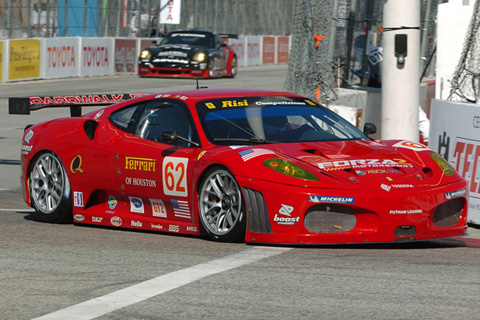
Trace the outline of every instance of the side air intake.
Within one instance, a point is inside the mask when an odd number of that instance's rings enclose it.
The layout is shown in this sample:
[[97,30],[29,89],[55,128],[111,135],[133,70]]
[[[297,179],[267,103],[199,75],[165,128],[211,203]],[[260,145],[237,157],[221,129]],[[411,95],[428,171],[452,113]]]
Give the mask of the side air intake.
[[243,188],[243,192],[245,199],[247,210],[248,231],[258,233],[272,233],[272,229],[270,223],[268,212],[264,197],[260,192],[253,189],[247,188]]

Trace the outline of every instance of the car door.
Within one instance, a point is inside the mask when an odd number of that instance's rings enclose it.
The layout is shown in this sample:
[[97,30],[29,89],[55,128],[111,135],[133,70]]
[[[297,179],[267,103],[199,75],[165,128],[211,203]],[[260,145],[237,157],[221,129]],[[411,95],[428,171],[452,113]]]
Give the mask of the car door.
[[193,121],[186,104],[182,101],[174,99],[155,99],[121,110],[111,115],[111,121],[119,128],[123,123],[123,128],[111,143],[110,153],[113,182],[117,193],[109,196],[125,203],[125,210],[127,214],[148,216],[154,218],[195,222],[193,196],[194,192],[193,161],[199,153],[199,149],[195,144],[180,140],[167,143],[162,141],[161,134],[166,131],[175,131],[180,137],[195,142],[199,141],[197,133],[193,125]]

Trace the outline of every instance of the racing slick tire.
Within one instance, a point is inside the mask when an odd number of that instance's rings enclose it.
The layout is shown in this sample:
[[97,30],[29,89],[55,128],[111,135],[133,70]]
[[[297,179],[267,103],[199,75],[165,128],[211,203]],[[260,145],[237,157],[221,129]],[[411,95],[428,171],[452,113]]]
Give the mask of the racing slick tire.
[[227,169],[223,167],[213,167],[207,171],[199,186],[199,215],[202,226],[208,235],[213,240],[223,242],[241,242],[245,240],[246,220],[245,207],[241,190],[239,185],[232,173]]
[[51,152],[44,152],[35,157],[29,171],[29,186],[31,202],[33,207],[42,221],[53,223],[69,223],[73,221],[72,210],[71,190],[69,181],[64,167],[61,161],[57,155]]

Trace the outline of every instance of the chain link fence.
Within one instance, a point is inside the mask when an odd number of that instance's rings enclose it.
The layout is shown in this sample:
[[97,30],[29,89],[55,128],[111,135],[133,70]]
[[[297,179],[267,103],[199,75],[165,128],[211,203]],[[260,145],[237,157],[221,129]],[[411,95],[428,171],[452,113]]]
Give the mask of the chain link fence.
[[[365,1],[355,0],[295,0],[294,25],[292,31],[292,42],[288,74],[284,89],[288,91],[295,92],[326,103],[337,100],[336,88],[354,85],[362,85],[381,86],[372,76],[373,68],[366,57],[366,47],[371,52],[373,47],[377,55],[378,68],[381,67],[382,56],[383,12],[384,0],[369,0]],[[422,26],[422,53],[423,67],[421,71],[423,76],[434,74],[435,33],[436,25],[434,20],[436,16],[438,1],[422,0],[421,22]],[[381,75],[381,69],[376,71],[377,76]]]
[[451,84],[451,91],[447,100],[461,100],[474,103],[478,103],[480,96],[480,0],[476,0],[474,6],[473,14],[470,23],[464,44],[459,64],[457,66]]
[[181,0],[181,24],[160,24],[157,18],[160,10],[160,0],[0,0],[0,39],[69,36],[98,37],[147,37],[160,35],[175,29],[192,28],[210,30],[220,33],[230,33],[248,35],[291,35],[294,2],[290,0]]

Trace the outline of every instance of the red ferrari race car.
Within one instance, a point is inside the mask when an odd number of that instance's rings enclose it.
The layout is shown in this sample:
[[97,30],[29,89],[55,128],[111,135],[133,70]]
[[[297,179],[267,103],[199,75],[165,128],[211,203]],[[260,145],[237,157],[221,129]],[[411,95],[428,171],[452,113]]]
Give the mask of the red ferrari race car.
[[441,156],[421,144],[407,141],[376,141],[367,136],[375,127],[367,124],[364,133],[330,110],[305,97],[289,93],[257,90],[242,90],[199,89],[133,97],[127,94],[83,96],[10,98],[10,113],[26,113],[42,107],[69,106],[73,109],[88,105],[114,104],[81,116],[54,120],[25,127],[21,150],[21,176],[24,198],[45,222],[67,222],[73,219],[74,223],[208,236],[217,241],[245,241],[249,243],[308,244],[382,242],[431,239],[458,236],[466,234],[467,200],[468,195],[466,183]]
[[237,58],[232,48],[222,41],[222,38],[237,37],[234,35],[219,35],[208,31],[188,30],[172,31],[164,38],[158,46],[147,47],[143,49],[140,55],[138,65],[138,75],[144,77],[185,77],[206,78],[229,77],[235,77],[237,70]]

